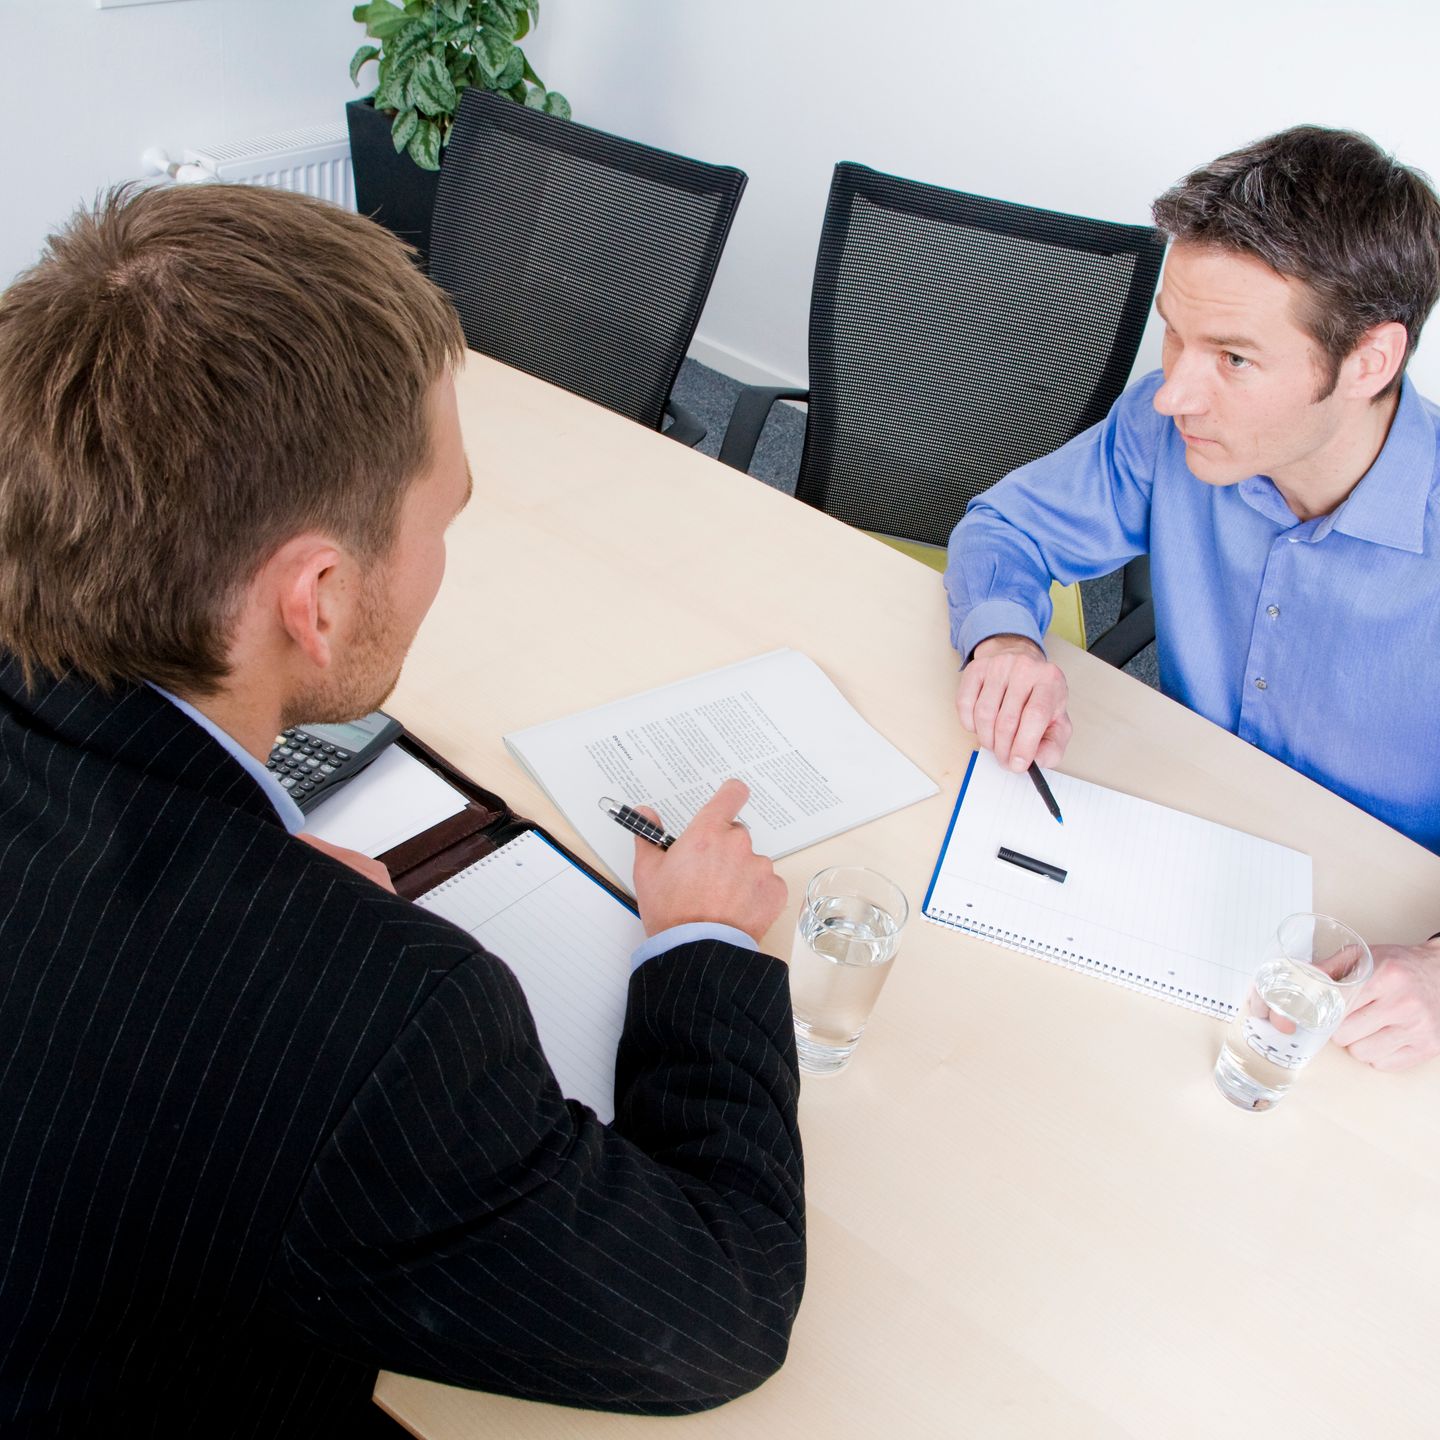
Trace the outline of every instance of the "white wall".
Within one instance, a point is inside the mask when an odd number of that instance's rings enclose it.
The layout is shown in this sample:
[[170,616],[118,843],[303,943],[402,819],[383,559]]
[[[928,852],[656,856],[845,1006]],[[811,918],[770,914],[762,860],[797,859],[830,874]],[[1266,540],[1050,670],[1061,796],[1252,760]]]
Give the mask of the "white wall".
[[[1145,222],[1151,198],[1190,167],[1251,138],[1300,120],[1362,128],[1405,160],[1440,176],[1440,116],[1430,72],[1440,47],[1440,7],[1427,0],[1375,0],[1367,7],[1300,0],[1217,0],[1168,8],[1135,0],[1008,0],[996,7],[930,0],[883,7],[873,0],[547,0],[527,51],[549,84],[570,95],[578,119],[703,158],[742,165],[751,177],[700,331],[697,353],[735,374],[803,382],[809,283],[830,169],[842,157],[939,184],[1125,221]],[[45,234],[95,191],[137,173],[143,149],[219,142],[337,118],[353,94],[345,67],[361,36],[348,0],[181,0],[99,11],[90,0],[0,0],[0,32],[6,36],[9,125],[1,167],[0,285],[37,256]],[[1422,388],[1440,397],[1440,317],[1413,366]],[[1139,364],[1154,365],[1159,345],[1149,334]]]
[[84,200],[111,184],[138,175],[142,151],[157,143],[175,156],[187,145],[210,144],[343,118],[343,102],[357,94],[348,78],[349,58],[363,37],[347,0],[181,0],[100,11],[91,0],[0,0],[0,27],[6,55],[6,135],[0,155],[0,287],[38,256],[44,238]]
[[[863,0],[547,0],[528,52],[549,85],[568,94],[579,120],[712,161],[739,164],[751,177],[701,328],[696,354],[737,374],[803,380],[809,285],[830,170],[839,159],[992,196],[1128,222],[1147,222],[1150,199],[1191,168],[1254,137],[1303,121],[1362,129],[1403,160],[1440,178],[1440,108],[1434,101],[1433,63],[1440,50],[1440,7],[1431,0],[1373,0],[1366,6],[1310,0],[1206,0],[1184,5],[1122,0],[1008,0],[986,5],[924,0],[889,5]],[[1411,371],[1424,389],[1440,398],[1440,320],[1437,314]],[[1154,326],[1139,357],[1143,369],[1159,362]]]

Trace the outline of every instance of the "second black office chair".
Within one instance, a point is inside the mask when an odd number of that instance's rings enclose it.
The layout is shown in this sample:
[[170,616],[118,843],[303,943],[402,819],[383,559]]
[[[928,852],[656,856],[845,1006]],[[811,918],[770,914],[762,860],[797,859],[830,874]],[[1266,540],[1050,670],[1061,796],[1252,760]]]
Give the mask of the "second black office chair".
[[[695,161],[532,110],[489,92],[471,89],[464,94],[444,160],[432,229],[430,275],[452,296],[471,347],[658,429],[710,288],[747,177],[742,170]],[[672,436],[692,445],[704,436],[704,428],[672,406]]]
[[[810,305],[808,392],[757,388],[743,392],[726,435],[720,459],[746,470],[770,407],[780,398],[807,399],[809,408],[796,496],[851,524],[921,546],[943,546],[969,501],[1015,468],[1056,448],[1105,415],[1129,376],[1159,274],[1165,243],[1159,231],[1031,208],[895,177],[847,161],[836,166],[824,219]],[[1126,601],[1133,609],[1144,577],[1136,566]]]

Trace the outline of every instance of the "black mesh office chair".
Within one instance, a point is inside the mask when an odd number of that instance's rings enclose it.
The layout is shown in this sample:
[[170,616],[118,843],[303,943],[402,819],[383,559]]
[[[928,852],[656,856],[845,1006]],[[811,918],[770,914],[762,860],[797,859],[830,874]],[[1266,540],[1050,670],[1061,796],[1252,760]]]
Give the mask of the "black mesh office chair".
[[[747,179],[743,171],[684,158],[524,107],[493,93],[470,89],[464,93],[443,164],[431,236],[430,276],[452,295],[470,346],[658,430],[672,387],[693,336]],[[677,421],[667,433],[692,445],[704,436],[697,421],[672,409]]]
[[[1159,231],[1035,209],[886,175],[852,162],[835,168],[820,241],[810,310],[808,392],[755,388],[743,392],[725,437],[720,459],[746,470],[766,417],[777,398],[805,399],[809,406],[796,497],[856,526],[918,546],[943,546],[969,501],[1018,466],[1051,451],[1104,416],[1128,379],[1158,278],[1165,242]],[[1139,566],[1126,599],[1132,608],[1142,601]]]

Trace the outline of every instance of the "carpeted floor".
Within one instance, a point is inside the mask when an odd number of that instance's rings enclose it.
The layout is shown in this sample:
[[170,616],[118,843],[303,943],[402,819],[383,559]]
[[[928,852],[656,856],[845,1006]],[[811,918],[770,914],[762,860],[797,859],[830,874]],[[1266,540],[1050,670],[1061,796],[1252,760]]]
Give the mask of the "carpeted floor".
[[[706,437],[697,448],[710,455],[717,455],[729,417],[741,387],[740,382],[687,358],[673,392],[676,400],[697,415],[707,427]],[[750,473],[764,483],[793,494],[803,444],[805,423],[803,410],[781,403],[774,407],[756,450]],[[1119,573],[1080,585],[1087,635],[1098,636],[1116,620],[1120,601],[1120,578]],[[1126,667],[1126,671],[1152,686],[1159,684],[1153,644]]]

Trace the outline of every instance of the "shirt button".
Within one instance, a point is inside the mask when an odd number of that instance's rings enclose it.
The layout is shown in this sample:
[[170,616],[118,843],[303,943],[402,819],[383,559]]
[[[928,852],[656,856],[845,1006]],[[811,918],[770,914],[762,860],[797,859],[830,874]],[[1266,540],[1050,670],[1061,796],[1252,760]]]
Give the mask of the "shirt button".
[[1267,681],[1262,677],[1257,677],[1254,681],[1255,688],[1262,691],[1267,689]]
[[1280,613],[1279,606],[1272,604],[1267,607],[1266,612],[1269,617],[1276,618]]

